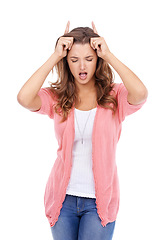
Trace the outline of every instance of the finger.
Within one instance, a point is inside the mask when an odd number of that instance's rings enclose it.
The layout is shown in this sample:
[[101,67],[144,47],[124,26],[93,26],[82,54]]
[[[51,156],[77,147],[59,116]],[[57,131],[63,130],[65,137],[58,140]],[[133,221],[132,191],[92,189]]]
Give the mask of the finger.
[[73,44],[73,37],[65,37],[60,39],[60,44],[64,44],[64,45],[68,43],[71,44]]
[[66,27],[64,34],[68,33],[69,31],[70,21],[68,21]]
[[69,51],[71,49],[74,41],[74,40],[73,36],[70,41],[70,48]]
[[96,42],[94,44],[95,49],[99,50],[100,48],[100,44]]
[[92,22],[92,26],[94,33],[98,34],[97,30],[93,21]]
[[92,42],[93,49],[99,49],[102,43],[102,40],[99,38],[93,38],[90,40],[92,40],[91,44]]
[[90,44],[93,49],[94,49],[93,39],[91,37]]
[[90,44],[93,49],[95,50],[95,43],[97,38],[91,38]]
[[72,43],[74,38],[72,37],[61,37],[61,39],[60,37],[61,41],[72,41]]
[[68,49],[71,50],[73,43],[73,39],[74,38],[70,39],[69,43],[68,41],[69,45],[68,43]]
[[72,40],[68,40],[66,41],[65,41],[63,45],[64,45],[64,50],[70,49],[68,50],[70,50],[72,46],[73,42]]
[[69,43],[66,43],[62,46],[64,46],[64,50],[66,50],[70,48],[70,47]]
[[92,37],[90,42],[92,47],[94,46],[96,41],[99,41],[99,37],[95,38],[97,37],[93,37],[93,39]]

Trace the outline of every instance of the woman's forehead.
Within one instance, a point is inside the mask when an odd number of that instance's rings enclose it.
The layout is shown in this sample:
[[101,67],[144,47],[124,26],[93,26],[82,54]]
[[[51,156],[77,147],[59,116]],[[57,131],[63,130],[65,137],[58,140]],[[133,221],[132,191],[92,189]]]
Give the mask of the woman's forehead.
[[85,44],[78,44],[74,43],[72,46],[71,50],[68,52],[68,54],[70,57],[73,56],[79,57],[80,55],[84,56],[83,55],[87,56],[90,55],[96,55],[95,51],[93,49],[90,45],[89,43]]

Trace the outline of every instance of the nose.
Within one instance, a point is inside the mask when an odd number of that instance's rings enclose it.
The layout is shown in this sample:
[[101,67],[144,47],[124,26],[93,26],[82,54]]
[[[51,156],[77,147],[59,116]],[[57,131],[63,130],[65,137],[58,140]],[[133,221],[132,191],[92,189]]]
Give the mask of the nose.
[[80,62],[80,70],[85,70],[85,62],[86,61],[82,60]]

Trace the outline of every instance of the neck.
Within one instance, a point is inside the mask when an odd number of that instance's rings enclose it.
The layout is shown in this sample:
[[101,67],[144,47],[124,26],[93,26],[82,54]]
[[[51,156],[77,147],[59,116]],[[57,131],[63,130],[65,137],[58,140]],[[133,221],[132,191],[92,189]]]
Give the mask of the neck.
[[95,81],[89,81],[87,84],[83,85],[76,83],[76,87],[77,93],[79,96],[84,96],[96,93]]

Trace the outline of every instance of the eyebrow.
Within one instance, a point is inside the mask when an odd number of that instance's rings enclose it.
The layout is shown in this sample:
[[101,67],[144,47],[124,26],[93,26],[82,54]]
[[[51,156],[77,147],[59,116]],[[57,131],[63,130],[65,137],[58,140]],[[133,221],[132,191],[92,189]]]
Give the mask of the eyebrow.
[[[92,55],[88,55],[90,56],[86,56],[85,58],[89,58],[94,56]],[[73,58],[78,59],[78,57],[72,56],[69,58]]]

